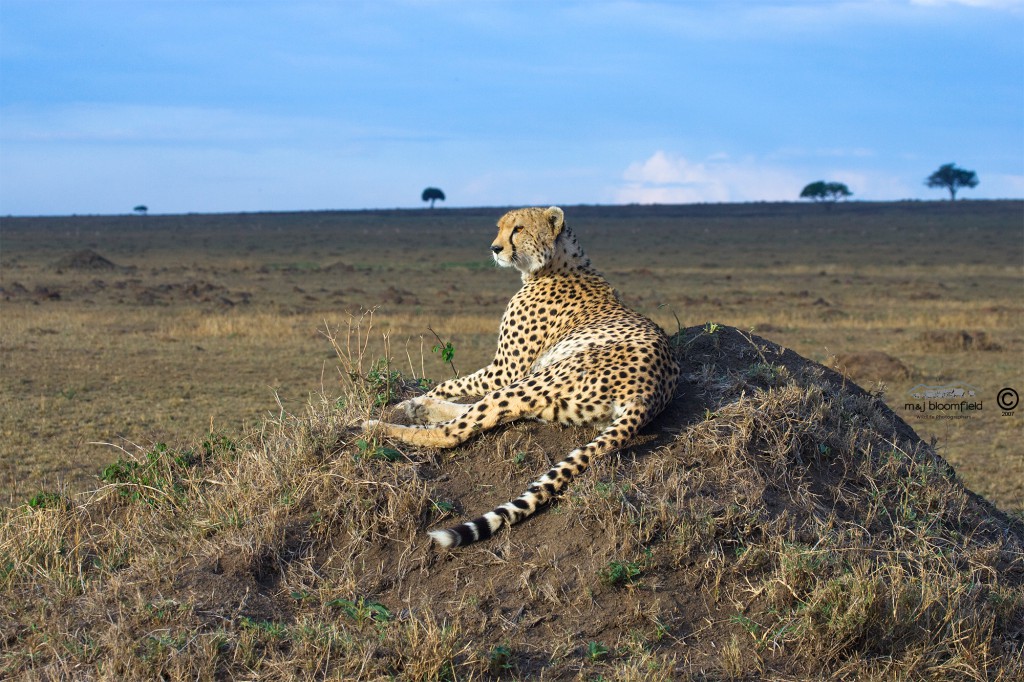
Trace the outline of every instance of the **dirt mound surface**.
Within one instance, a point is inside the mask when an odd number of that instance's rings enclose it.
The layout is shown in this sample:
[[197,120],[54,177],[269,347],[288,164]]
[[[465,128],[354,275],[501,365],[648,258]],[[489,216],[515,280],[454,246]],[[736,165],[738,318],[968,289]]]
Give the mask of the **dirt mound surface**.
[[954,352],[971,350],[986,351],[1000,350],[1000,346],[991,340],[985,331],[978,331],[970,332],[963,330],[957,331],[930,331],[921,333],[917,339],[918,346],[926,351],[949,352]]
[[488,509],[515,496],[558,459],[597,431],[521,422],[486,434],[450,452],[403,451],[354,427],[367,413],[351,394],[267,424],[241,445],[212,440],[189,452],[154,451],[104,477],[113,483],[78,505],[65,500],[38,503],[44,510],[11,513],[0,542],[8,558],[4,575],[9,595],[7,671],[51,678],[96,664],[129,678],[326,677],[344,679],[457,680],[942,678],[1015,679],[1024,669],[1024,526],[963,487],[948,464],[880,400],[837,373],[756,336],[723,326],[682,330],[674,339],[683,372],[677,400],[621,454],[596,463],[551,507],[491,540],[448,552],[431,547],[424,531]]
[[119,268],[116,264],[101,255],[90,249],[85,249],[67,255],[54,262],[51,267],[58,272],[69,270],[74,271],[111,271]]
[[222,285],[204,280],[191,280],[183,282],[167,282],[154,285],[144,285],[137,281],[117,283],[114,288],[130,290],[134,295],[136,302],[142,305],[169,305],[175,302],[214,303],[230,307],[240,303],[249,304],[250,294],[243,292],[232,292]]
[[868,385],[875,382],[908,379],[911,375],[911,370],[899,359],[881,351],[865,351],[836,355],[829,366],[856,381]]

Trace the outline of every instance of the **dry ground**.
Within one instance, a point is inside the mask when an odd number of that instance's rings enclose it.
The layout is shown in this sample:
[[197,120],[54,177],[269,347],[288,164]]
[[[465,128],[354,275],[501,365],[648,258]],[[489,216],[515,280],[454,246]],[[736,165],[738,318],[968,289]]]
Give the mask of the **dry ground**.
[[[430,349],[436,342],[428,327],[456,346],[455,367],[469,372],[488,360],[502,308],[519,283],[514,273],[495,271],[486,253],[500,209],[426,211],[3,219],[0,229],[0,484],[5,504],[19,503],[39,490],[92,488],[99,470],[132,444],[189,443],[211,431],[239,435],[269,414],[301,411],[311,394],[337,392],[337,362],[321,330],[345,324],[349,314],[377,307],[373,351],[384,354],[382,333],[390,334],[390,354],[405,371],[440,379],[451,372]],[[593,259],[629,302],[669,328],[712,321],[752,330],[820,362],[841,355],[850,374],[864,385],[885,381],[887,403],[939,449],[971,487],[1011,511],[1024,509],[1023,413],[1004,418],[995,403],[999,388],[1024,386],[1024,235],[1022,202],[937,203],[568,208],[567,215]],[[903,410],[913,386],[955,383],[977,387],[984,408],[955,421]],[[866,351],[882,352],[900,363],[853,357]],[[88,248],[97,255],[70,259]]]
[[606,680],[849,679],[1018,680],[1024,673],[1024,524],[964,488],[947,463],[879,400],[833,372],[758,338],[728,327],[692,327],[675,336],[683,376],[678,399],[619,455],[598,462],[546,511],[488,541],[447,553],[431,547],[423,531],[514,496],[554,459],[594,434],[592,430],[516,423],[444,453],[397,448],[355,428],[387,386],[353,371],[354,383],[341,389],[344,406],[322,399],[301,414],[272,419],[240,441],[212,438],[189,448],[133,453],[105,471],[101,489],[74,497],[50,495],[0,513],[0,677],[5,679],[208,680]]

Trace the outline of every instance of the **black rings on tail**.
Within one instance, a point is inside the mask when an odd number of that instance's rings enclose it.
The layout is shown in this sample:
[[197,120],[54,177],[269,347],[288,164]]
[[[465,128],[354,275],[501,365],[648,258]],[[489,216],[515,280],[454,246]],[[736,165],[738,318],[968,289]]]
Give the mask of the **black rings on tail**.
[[515,499],[499,506],[478,518],[444,530],[430,531],[430,535],[441,547],[453,547],[487,539],[504,526],[515,524],[532,515],[543,505],[562,492],[574,477],[585,471],[593,460],[618,449],[632,438],[639,429],[649,420],[651,412],[641,403],[632,403],[624,409],[614,421],[590,443],[574,451],[528,487],[527,491]]

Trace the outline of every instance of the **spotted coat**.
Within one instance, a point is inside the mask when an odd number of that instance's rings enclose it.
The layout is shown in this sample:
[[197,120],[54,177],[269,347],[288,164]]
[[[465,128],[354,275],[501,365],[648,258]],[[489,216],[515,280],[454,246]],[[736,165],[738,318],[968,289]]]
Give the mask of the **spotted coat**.
[[[564,490],[593,460],[621,448],[668,404],[675,391],[679,373],[668,338],[658,325],[622,304],[607,281],[591,265],[558,207],[515,209],[498,220],[498,234],[491,247],[497,265],[516,268],[522,273],[523,286],[510,300],[500,325],[497,351],[491,363],[473,374],[443,382],[426,394],[400,405],[417,424],[407,426],[369,420],[364,426],[410,444],[450,448],[483,431],[517,419],[530,418],[566,424],[609,422],[606,428],[591,442],[574,450],[529,486],[523,494],[476,519],[449,529],[431,531],[432,538],[447,548],[485,539],[502,527],[523,520]],[[464,404],[445,400],[467,396],[483,396],[476,403]]]

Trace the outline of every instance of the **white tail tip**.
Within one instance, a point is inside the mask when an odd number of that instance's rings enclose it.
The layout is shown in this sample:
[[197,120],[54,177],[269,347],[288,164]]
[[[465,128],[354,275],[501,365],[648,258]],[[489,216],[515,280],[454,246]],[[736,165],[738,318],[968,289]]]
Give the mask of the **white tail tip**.
[[457,543],[458,535],[450,530],[435,530],[429,532],[430,537],[439,545],[444,548],[448,548],[453,546]]

